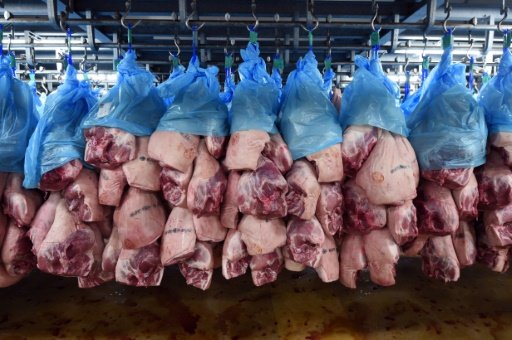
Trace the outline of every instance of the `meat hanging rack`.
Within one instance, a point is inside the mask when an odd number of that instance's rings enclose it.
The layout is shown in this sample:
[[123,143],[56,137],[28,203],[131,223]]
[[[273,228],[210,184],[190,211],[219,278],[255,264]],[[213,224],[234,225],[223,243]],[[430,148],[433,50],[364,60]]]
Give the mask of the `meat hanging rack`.
[[[229,34],[230,46],[237,50],[247,43],[246,26],[252,22],[251,8],[258,18],[260,47],[268,62],[277,49],[283,54],[286,75],[293,67],[293,62],[307,50],[307,36],[300,27],[315,21],[319,24],[314,37],[316,51],[321,54],[330,51],[335,71],[340,77],[351,76],[354,70],[351,66],[355,56],[370,49],[368,34],[376,2],[379,6],[375,22],[381,30],[382,60],[384,66],[395,70],[405,62],[405,53],[411,66],[421,64],[421,51],[424,47],[424,35],[428,37],[427,53],[438,45],[444,23],[454,28],[455,58],[462,58],[468,48],[467,33],[471,31],[474,42],[472,50],[480,56],[475,59],[476,65],[492,65],[500,51],[496,47],[500,37],[494,34],[499,20],[503,29],[511,28],[507,18],[501,21],[506,7],[504,1],[501,5],[482,0],[472,1],[470,10],[464,1],[411,0],[363,1],[307,1],[285,0],[278,3],[230,1],[220,5],[209,1],[122,1],[42,0],[16,1],[7,0],[3,2],[4,18],[0,21],[7,29],[10,24],[14,29],[11,47],[19,63],[27,63],[31,68],[36,64],[50,71],[59,58],[55,51],[64,49],[63,35],[66,27],[71,27],[74,33],[70,46],[76,54],[86,50],[91,62],[96,62],[99,70],[113,70],[108,60],[116,59],[119,51],[127,48],[126,32],[120,21],[126,16],[127,22],[140,23],[132,32],[134,44],[141,62],[158,74],[167,74],[170,67],[168,52],[172,39],[179,39],[183,59],[187,61],[191,52],[191,39],[185,23],[205,25],[199,32],[199,51],[202,61],[209,64],[221,66],[224,59],[223,51]],[[431,57],[434,65],[438,60],[438,54]],[[235,55],[235,65],[240,57]]]

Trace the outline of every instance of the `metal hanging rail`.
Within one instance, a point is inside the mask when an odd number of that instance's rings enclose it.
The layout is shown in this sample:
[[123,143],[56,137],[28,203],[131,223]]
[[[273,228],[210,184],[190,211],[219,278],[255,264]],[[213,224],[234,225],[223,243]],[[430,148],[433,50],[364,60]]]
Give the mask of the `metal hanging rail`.
[[[350,20],[333,18],[319,17],[318,19],[322,28],[335,28],[368,29],[369,25],[368,20]],[[422,22],[401,22],[397,23],[389,22],[383,22],[378,25],[383,29],[404,29],[420,31],[424,31],[428,28],[433,29],[443,29],[443,20],[438,20],[433,24],[428,26]],[[272,17],[259,17],[260,24],[268,28],[290,28],[299,27],[307,24],[307,20],[288,20],[282,16],[278,22]],[[82,18],[80,19],[66,19],[65,24],[69,26],[80,26],[84,25],[101,26],[121,26],[120,20],[112,18],[93,19]],[[17,16],[6,20],[0,18],[0,24],[21,24],[46,25],[50,26],[54,24],[47,17]],[[176,16],[169,16],[169,19],[162,19],[160,15],[158,19],[134,16],[130,19],[140,21],[142,25],[154,25],[158,26],[175,25],[181,25],[180,18]],[[450,27],[467,30],[482,31],[496,30],[496,25],[486,24],[476,24],[470,20],[462,21],[451,20]],[[200,17],[196,20],[190,20],[190,25],[199,24],[203,23],[207,26],[218,27],[226,27],[226,22],[224,17],[214,18],[206,16]],[[244,27],[251,22],[243,20],[230,19],[229,25],[236,27]],[[512,25],[506,25],[502,24],[502,29],[512,29]]]

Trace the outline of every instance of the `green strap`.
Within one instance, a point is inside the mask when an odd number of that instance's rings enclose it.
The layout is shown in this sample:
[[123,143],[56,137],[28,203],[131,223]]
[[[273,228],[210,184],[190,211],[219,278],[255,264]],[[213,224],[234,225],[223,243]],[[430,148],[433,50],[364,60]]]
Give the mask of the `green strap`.
[[284,61],[280,56],[275,58],[274,57],[273,63],[273,67],[277,69],[278,69],[281,73],[284,68]]
[[372,32],[370,38],[372,48],[374,46],[378,46],[380,41],[380,34],[378,30]]
[[328,57],[324,60],[324,71],[326,71],[330,69],[332,65],[332,59],[330,56]]
[[114,60],[114,71],[117,71],[118,67],[119,64],[121,60],[118,58]]
[[227,55],[226,53],[224,61],[224,66],[225,68],[229,68],[232,67],[233,63],[234,62],[233,57],[232,55]]
[[451,30],[447,30],[449,31],[445,33],[442,39],[442,45],[443,49],[451,48],[453,44],[453,36]]
[[423,69],[427,69],[428,71],[429,67],[429,58],[428,56],[424,56],[423,59],[422,63],[422,67]]
[[510,48],[512,38],[512,34],[507,30],[504,34],[504,48]]
[[132,29],[130,26],[128,29],[128,43],[131,47],[133,39],[132,36]]
[[250,30],[249,37],[250,42],[252,43],[256,43],[258,38],[258,33],[256,31],[252,30]]
[[176,66],[180,65],[180,59],[176,56],[172,55],[172,63],[173,67],[178,67]]
[[484,84],[488,83],[491,78],[489,74],[485,72],[482,77],[482,83]]

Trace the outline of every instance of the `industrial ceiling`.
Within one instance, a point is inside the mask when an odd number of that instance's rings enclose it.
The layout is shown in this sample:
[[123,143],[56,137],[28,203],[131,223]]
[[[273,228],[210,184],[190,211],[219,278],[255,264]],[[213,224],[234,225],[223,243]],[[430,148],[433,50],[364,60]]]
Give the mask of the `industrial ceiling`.
[[[338,82],[348,79],[354,70],[353,58],[369,49],[372,17],[376,28],[380,28],[383,67],[393,72],[402,72],[405,64],[412,70],[418,69],[423,54],[430,54],[434,64],[441,53],[440,40],[443,30],[443,22],[448,27],[454,27],[455,59],[460,60],[471,54],[476,58],[477,64],[492,66],[501,53],[502,36],[497,29],[498,22],[502,21],[502,29],[511,28],[506,1],[486,0],[458,0],[446,2],[439,0],[382,0],[378,1],[352,0],[258,0],[211,1],[203,0],[107,0],[3,0],[0,5],[4,12],[4,51],[8,47],[15,52],[22,73],[27,67],[36,67],[40,73],[55,73],[63,55],[67,50],[65,29],[72,29],[71,49],[77,65],[85,57],[89,65],[95,65],[94,70],[104,72],[113,70],[113,61],[128,48],[127,24],[132,25],[133,47],[137,53],[139,62],[155,73],[160,80],[165,78],[170,68],[169,53],[177,53],[176,43],[180,49],[180,58],[185,65],[192,53],[192,32],[189,28],[198,27],[198,52],[204,64],[223,67],[225,51],[235,53],[235,67],[239,61],[239,50],[247,44],[249,37],[248,28],[258,20],[257,32],[262,55],[271,65],[273,56],[279,51],[285,62],[285,74],[294,68],[295,62],[308,50],[308,34],[304,28],[319,26],[314,31],[314,50],[320,63],[330,51]],[[11,29],[15,35],[9,38]]]

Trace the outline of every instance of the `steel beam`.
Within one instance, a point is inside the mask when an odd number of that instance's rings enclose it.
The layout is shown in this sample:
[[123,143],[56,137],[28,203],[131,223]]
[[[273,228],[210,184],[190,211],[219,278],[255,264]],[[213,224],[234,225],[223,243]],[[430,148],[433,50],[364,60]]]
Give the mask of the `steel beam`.
[[[391,47],[390,52],[393,53],[398,46],[400,30],[398,29],[393,29],[391,32],[392,37],[391,40]],[[397,14],[395,14],[394,17],[394,22],[397,23],[399,22],[400,18],[401,17]],[[386,43],[382,41],[381,43]]]
[[[76,26],[78,26],[82,31],[87,32],[88,28],[94,20],[91,12],[91,18],[84,17],[74,12],[69,14],[67,21],[66,19],[66,24]],[[56,28],[60,30],[60,22],[57,16],[50,18],[50,8],[52,9],[52,13],[63,12],[66,10],[66,5],[59,0],[41,0],[47,3],[48,9],[48,18],[54,27],[56,23]],[[94,33],[94,38],[99,40],[101,42],[113,42],[110,38],[98,29],[93,27]],[[81,21],[75,24],[69,22],[74,20],[79,20]],[[16,17],[8,21],[16,22],[16,21]],[[120,25],[119,21],[117,19],[118,25]],[[44,24],[44,21],[40,22]],[[94,41],[91,43],[95,43]]]
[[[48,19],[49,23],[56,29],[60,29],[59,21],[58,16],[58,7],[57,9],[58,0],[43,0],[46,2]],[[11,21],[13,21],[12,18]]]

